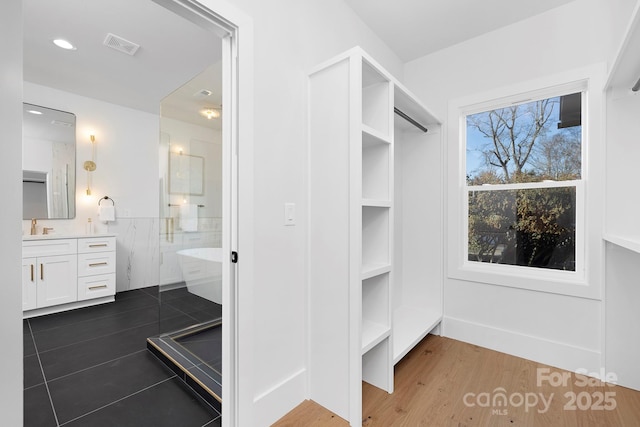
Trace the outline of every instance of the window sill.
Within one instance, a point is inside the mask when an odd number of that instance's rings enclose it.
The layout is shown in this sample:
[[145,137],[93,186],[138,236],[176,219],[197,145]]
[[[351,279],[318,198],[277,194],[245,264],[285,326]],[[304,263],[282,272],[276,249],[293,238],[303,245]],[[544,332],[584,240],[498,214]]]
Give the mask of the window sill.
[[549,293],[597,300],[601,299],[598,290],[591,286],[588,280],[581,273],[504,265],[467,262],[460,266],[450,266],[448,278],[484,284]]

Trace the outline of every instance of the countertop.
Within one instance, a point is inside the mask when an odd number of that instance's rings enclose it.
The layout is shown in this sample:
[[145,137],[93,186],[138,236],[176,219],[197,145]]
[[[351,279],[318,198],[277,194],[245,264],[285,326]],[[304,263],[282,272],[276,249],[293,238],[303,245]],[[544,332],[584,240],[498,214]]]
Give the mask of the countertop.
[[114,237],[117,235],[112,233],[90,234],[71,234],[59,233],[61,234],[51,233],[53,234],[42,235],[44,234],[32,235],[23,235],[22,238],[23,241],[46,240],[64,239],[81,238],[95,238]]

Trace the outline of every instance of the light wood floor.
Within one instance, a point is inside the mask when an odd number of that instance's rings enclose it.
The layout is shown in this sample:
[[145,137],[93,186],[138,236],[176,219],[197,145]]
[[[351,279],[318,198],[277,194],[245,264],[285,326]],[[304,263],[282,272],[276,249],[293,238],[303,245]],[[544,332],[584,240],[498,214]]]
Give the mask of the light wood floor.
[[[395,393],[389,394],[363,382],[363,427],[405,426],[436,427],[508,426],[563,427],[640,427],[640,392],[619,386],[606,385],[596,380],[530,361],[446,338],[430,335],[411,351],[395,368]],[[312,401],[305,401],[273,425],[279,427],[301,426],[322,427],[344,427],[348,425],[346,421]],[[506,396],[506,405],[501,405],[500,396]],[[523,404],[521,399],[529,399],[530,405]]]

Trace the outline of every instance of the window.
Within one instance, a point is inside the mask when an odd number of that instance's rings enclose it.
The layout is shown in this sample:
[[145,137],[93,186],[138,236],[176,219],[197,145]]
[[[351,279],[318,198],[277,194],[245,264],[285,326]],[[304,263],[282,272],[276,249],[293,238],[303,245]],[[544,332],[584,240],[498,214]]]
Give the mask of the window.
[[582,225],[578,220],[581,200],[582,176],[582,111],[584,91],[533,100],[527,100],[467,114],[465,118],[466,174],[467,258],[469,262],[490,263],[568,271],[576,271],[578,233],[583,233]]
[[446,151],[446,253],[447,275],[456,290],[458,281],[503,286],[597,299],[601,297],[604,256],[602,234],[604,195],[604,104],[603,97],[606,73],[606,64],[595,64],[454,99],[449,102]]

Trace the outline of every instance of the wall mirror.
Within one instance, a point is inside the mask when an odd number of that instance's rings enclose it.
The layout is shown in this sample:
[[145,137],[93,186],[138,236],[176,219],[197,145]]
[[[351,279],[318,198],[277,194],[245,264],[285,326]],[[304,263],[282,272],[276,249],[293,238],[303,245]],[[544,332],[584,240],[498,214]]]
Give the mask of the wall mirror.
[[76,118],[74,114],[36,105],[23,103],[23,151],[22,155],[23,183],[23,219],[71,219],[75,217],[76,157]]
[[169,154],[169,194],[204,195],[204,157],[171,152]]

